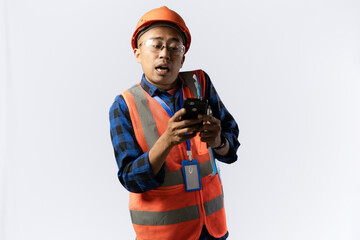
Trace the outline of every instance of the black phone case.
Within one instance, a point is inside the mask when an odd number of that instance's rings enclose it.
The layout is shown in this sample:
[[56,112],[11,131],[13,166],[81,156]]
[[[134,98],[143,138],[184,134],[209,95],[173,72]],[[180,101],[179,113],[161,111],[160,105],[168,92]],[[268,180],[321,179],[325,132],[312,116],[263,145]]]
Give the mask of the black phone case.
[[183,117],[182,115],[182,119],[192,119],[197,118],[198,114],[206,115],[207,111],[207,106],[208,104],[207,99],[191,98],[186,98],[184,101],[184,105],[182,106],[186,109],[186,113]]

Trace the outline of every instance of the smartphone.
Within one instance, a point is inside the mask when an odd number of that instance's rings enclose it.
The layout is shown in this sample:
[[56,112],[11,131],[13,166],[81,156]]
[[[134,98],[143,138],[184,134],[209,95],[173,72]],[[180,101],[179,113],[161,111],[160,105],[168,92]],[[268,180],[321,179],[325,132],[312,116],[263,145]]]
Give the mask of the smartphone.
[[187,110],[186,111],[185,115],[182,116],[182,119],[186,120],[187,119],[196,119],[199,114],[206,115],[207,113],[207,108],[208,104],[207,99],[191,98],[186,98],[184,101],[183,107]]

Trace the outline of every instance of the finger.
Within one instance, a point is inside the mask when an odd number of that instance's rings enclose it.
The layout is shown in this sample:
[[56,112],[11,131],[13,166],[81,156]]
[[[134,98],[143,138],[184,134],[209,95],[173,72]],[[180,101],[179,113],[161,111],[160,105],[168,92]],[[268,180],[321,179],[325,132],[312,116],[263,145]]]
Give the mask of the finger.
[[180,121],[177,121],[170,123],[173,130],[177,130],[189,128],[190,127],[195,129],[199,129],[202,125],[202,124],[201,120],[184,120]]
[[181,120],[181,116],[183,116],[186,112],[185,108],[181,108],[180,110],[175,113],[171,119],[176,122],[182,121]]
[[216,132],[221,131],[221,126],[218,124],[210,123],[212,124],[204,123],[199,130],[199,131],[203,132],[201,131],[208,132]]
[[187,134],[179,135],[175,138],[177,139],[176,141],[178,144],[183,142],[194,137],[194,135],[195,137],[197,133],[195,132]]
[[198,119],[193,119],[189,120],[185,120],[181,121],[181,126],[184,127],[188,127],[194,125],[201,125],[202,120]]
[[214,132],[200,132],[200,134],[199,134],[201,138],[216,138],[218,135],[218,133]]
[[215,138],[211,138],[207,137],[208,138],[202,137],[199,139],[203,142],[211,142],[215,140]]
[[210,115],[199,115],[198,118],[203,120],[205,122],[207,121],[213,123],[218,123],[222,122],[218,119]]
[[194,125],[192,126],[180,129],[178,129],[176,133],[180,135],[184,135],[195,132],[198,132],[199,126]]
[[184,141],[185,141],[192,138],[196,136],[197,132],[194,132],[190,134],[186,134],[184,137]]
[[204,140],[205,139],[207,141],[213,141],[219,137],[219,133],[211,132],[200,132],[199,135],[200,138]]

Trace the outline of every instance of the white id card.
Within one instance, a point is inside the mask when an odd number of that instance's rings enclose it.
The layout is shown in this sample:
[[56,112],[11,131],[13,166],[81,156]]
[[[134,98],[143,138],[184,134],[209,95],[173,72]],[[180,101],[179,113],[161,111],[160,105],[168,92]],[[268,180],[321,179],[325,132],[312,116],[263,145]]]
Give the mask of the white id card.
[[184,180],[185,188],[187,192],[201,190],[201,181],[199,167],[198,161],[195,159],[194,159],[190,161],[188,160],[183,160],[182,163],[182,169]]

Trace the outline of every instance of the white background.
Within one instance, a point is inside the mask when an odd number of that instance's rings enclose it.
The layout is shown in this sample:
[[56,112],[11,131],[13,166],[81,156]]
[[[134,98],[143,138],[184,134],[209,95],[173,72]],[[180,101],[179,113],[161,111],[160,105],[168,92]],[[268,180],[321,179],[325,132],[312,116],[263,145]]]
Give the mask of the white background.
[[360,118],[360,2],[356,0],[327,1],[323,0],[289,1],[285,0],[197,1],[39,0],[0,0],[0,7],[0,197],[0,240],[96,240],[135,239],[128,211],[128,193],[117,180],[117,168],[110,140],[108,111],[116,95],[139,81],[142,73],[140,65],[135,62],[130,45],[130,38],[140,17],[150,9],[166,5],[183,16],[192,34],[193,41],[182,70],[204,69],[211,77],[222,99],[239,124],[241,146],[238,152],[239,160],[231,165],[221,165],[230,240],[360,240],[360,156],[359,152]]

